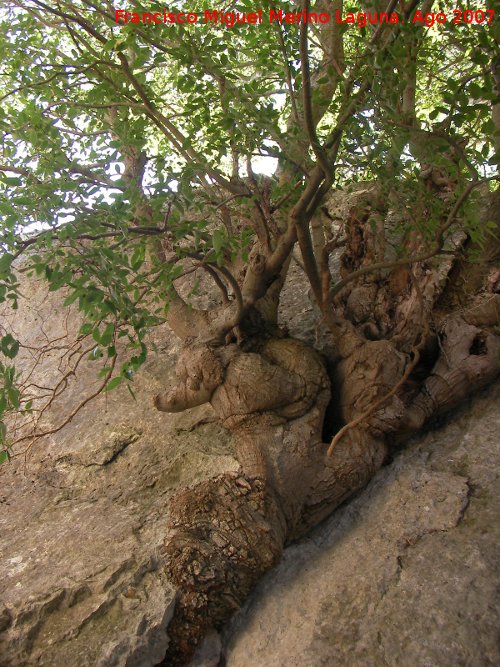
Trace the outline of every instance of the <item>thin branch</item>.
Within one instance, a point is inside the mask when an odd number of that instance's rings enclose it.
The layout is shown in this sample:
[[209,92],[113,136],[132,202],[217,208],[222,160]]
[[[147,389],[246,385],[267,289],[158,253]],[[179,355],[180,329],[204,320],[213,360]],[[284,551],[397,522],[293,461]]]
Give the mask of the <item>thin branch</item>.
[[[308,46],[308,23],[304,20],[300,25],[300,40],[299,44],[300,48],[302,79],[302,93],[304,120],[310,144],[324,173],[325,179],[331,183],[332,173],[332,169],[325,152],[321,146],[318,139],[313,118],[311,85],[309,61]],[[309,0],[302,0],[302,10],[306,16],[309,11]]]
[[322,298],[321,302],[325,308],[329,301],[329,291],[332,280],[332,277],[329,265],[330,254],[336,249],[346,244],[346,238],[339,239],[341,232],[343,231],[341,226],[334,238],[327,242],[323,247],[321,253],[321,259],[320,270],[321,276]]
[[23,454],[26,455],[30,450],[36,439],[56,433],[69,424],[76,415],[81,410],[93,399],[101,393],[105,388],[114,370],[117,358],[116,356],[112,358],[111,366],[106,375],[103,381],[96,391],[87,397],[77,406],[73,410],[63,422],[57,426],[51,429],[45,431],[37,432],[22,437],[13,442],[11,446],[18,444],[23,441],[31,439],[32,441]]
[[[120,51],[116,54],[122,65],[125,74],[143,102],[148,115],[170,141],[179,153],[187,159],[195,160],[199,163],[203,163],[202,159],[192,147],[185,149],[183,148],[187,139],[169,119],[164,116],[155,106],[149,98],[146,92],[133,73],[126,57]],[[205,164],[204,169],[205,173],[220,185],[229,191],[238,194],[245,192],[241,185],[231,182],[216,170]]]
[[[224,333],[225,333],[239,324],[245,311],[245,307],[241,290],[239,285],[236,279],[226,267],[209,263],[205,257],[198,253],[190,253],[187,255],[199,261],[200,265],[211,268],[212,270],[220,273],[230,286],[233,292],[237,308],[235,313],[230,315],[231,319],[228,321],[226,317],[224,321],[218,328]],[[207,311],[210,319],[210,312],[215,312],[213,311]]]
[[420,358],[420,353],[418,347],[414,347],[414,355],[405,372],[401,378],[392,389],[373,404],[362,414],[359,417],[345,425],[339,430],[332,440],[327,452],[327,456],[331,456],[339,442],[349,430],[351,430],[367,419],[402,387],[416,366]]
[[231,329],[235,326],[240,323],[242,317],[244,312],[244,307],[242,295],[241,290],[236,279],[229,270],[224,267],[217,267],[216,268],[224,277],[230,285],[233,291],[237,308],[236,312],[233,317],[233,323],[230,327],[228,324],[228,328]]
[[280,23],[276,23],[276,27],[284,62],[288,88],[292,112],[295,121],[299,126],[300,122],[295,99],[295,94],[293,86],[291,71],[285,42],[283,37],[282,28]]
[[420,359],[420,351],[426,342],[429,331],[428,320],[425,313],[425,303],[423,295],[413,271],[410,271],[411,279],[416,291],[423,321],[424,327],[420,335],[420,341],[413,346],[411,353],[413,357],[401,378],[392,389],[373,404],[361,415],[341,428],[334,437],[327,451],[327,455],[331,456],[335,448],[346,432],[357,426],[368,418],[389,399],[397,393],[404,385],[417,365]]
[[205,270],[212,278],[222,294],[223,302],[228,304],[229,300],[229,297],[227,289],[224,283],[219,276],[216,271],[211,265],[204,262],[200,262],[196,265]]
[[297,237],[302,256],[305,271],[312,288],[316,300],[320,307],[322,306],[322,288],[321,281],[312,243],[308,220],[304,218],[297,225]]

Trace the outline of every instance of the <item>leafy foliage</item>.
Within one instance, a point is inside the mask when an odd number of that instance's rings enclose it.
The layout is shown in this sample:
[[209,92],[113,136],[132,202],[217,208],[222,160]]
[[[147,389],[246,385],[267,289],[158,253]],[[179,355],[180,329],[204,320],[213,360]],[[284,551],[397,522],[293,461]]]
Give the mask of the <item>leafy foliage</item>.
[[[300,210],[306,228],[329,188],[343,189],[356,182],[377,180],[392,204],[400,244],[416,229],[430,243],[442,235],[451,200],[421,179],[428,164],[459,193],[495,172],[498,162],[499,130],[490,112],[499,101],[493,72],[498,70],[498,23],[453,24],[452,2],[440,3],[450,19],[429,29],[410,20],[418,2],[399,14],[408,20],[396,26],[307,25],[268,23],[271,2],[262,3],[264,22],[258,25],[182,24],[117,24],[110,4],[100,0],[62,0],[56,3],[22,0],[15,4],[0,1],[2,63],[0,121],[3,138],[0,172],[0,300],[16,308],[18,284],[14,268],[46,278],[50,291],[65,289],[65,306],[76,305],[86,320],[80,333],[96,342],[92,357],[107,360],[100,375],[108,380],[108,391],[129,380],[147,357],[146,332],[167,318],[175,287],[188,259],[215,272],[238,265],[243,274],[257,245],[278,273],[293,247],[294,214]],[[12,364],[0,365],[3,382],[0,397],[0,416],[21,407]],[[472,215],[460,218],[463,230],[482,243],[489,229],[479,228]],[[8,363],[15,358],[19,344],[7,333],[1,338],[1,350]],[[120,367],[111,373],[119,339],[127,343],[129,355]],[[261,286],[243,294],[243,306],[252,305],[267,289]],[[361,4],[332,2],[328,11],[363,11]],[[138,13],[164,10],[162,4],[152,2],[135,4]],[[257,174],[261,164],[278,166],[273,179]],[[256,11],[253,1],[239,0],[237,12]],[[203,16],[206,4],[195,0],[188,9]],[[283,11],[297,12],[294,3],[282,2]],[[321,174],[322,151],[331,173]],[[306,122],[310,106],[314,129]],[[317,193],[305,202],[309,186]],[[171,12],[183,9],[179,3],[172,3]]]

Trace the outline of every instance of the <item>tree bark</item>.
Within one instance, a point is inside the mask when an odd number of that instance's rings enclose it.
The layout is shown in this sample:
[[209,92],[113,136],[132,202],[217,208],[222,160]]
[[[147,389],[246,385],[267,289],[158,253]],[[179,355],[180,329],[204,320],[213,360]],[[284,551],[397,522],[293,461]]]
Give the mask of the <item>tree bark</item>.
[[[258,305],[263,282],[252,293],[243,276],[244,313],[235,335],[228,332],[223,308],[203,316],[212,332],[197,331],[196,338],[187,337],[177,365],[177,385],[155,399],[156,408],[173,413],[210,401],[221,423],[232,432],[240,472],[215,478],[179,493],[170,507],[170,535],[165,545],[166,570],[180,592],[174,619],[169,628],[170,645],[163,665],[184,665],[190,660],[200,640],[210,628],[219,628],[243,602],[261,575],[279,560],[284,546],[309,531],[353,493],[363,487],[384,463],[392,445],[418,430],[435,416],[448,411],[474,391],[494,380],[500,370],[499,306],[498,229],[482,256],[482,265],[473,271],[474,283],[467,293],[457,287],[470,277],[470,253],[479,250],[465,241],[462,259],[442,259],[380,271],[363,271],[359,278],[348,282],[329,304],[321,303],[322,317],[334,333],[336,362],[329,378],[324,359],[308,344],[288,337],[277,328],[273,308],[269,323]],[[367,189],[349,212],[346,241],[341,261],[341,277],[388,260],[389,245],[385,237],[388,203],[375,188]],[[328,403],[333,402],[340,421],[333,442],[323,442],[322,435]],[[414,233],[402,239],[408,253],[422,254],[424,241]],[[270,281],[273,302],[278,303],[284,272]],[[498,208],[498,192],[492,195],[484,216],[488,221]],[[257,250],[253,270],[261,277]],[[263,271],[272,271],[268,262],[263,259]],[[441,196],[451,196],[447,185]]]

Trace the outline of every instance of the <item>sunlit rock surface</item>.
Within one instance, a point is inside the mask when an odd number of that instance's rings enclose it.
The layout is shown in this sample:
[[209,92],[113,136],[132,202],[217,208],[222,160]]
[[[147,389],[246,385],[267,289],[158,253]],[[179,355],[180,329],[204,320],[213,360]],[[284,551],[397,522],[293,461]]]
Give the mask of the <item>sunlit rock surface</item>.
[[410,442],[388,467],[381,470],[368,487],[305,540],[287,549],[280,565],[263,579],[245,608],[227,631],[224,640],[227,667],[475,667],[500,665],[499,629],[500,625],[500,494],[499,471],[500,429],[500,385],[480,394],[438,428]]
[[[15,450],[27,452],[0,467],[0,665],[4,667],[43,666],[58,667],[155,666],[163,657],[168,643],[166,628],[172,614],[175,592],[166,580],[161,567],[161,548],[166,532],[169,498],[176,489],[236,467],[228,434],[214,423],[211,409],[206,406],[173,417],[154,410],[152,398],[171,379],[178,345],[165,327],[153,333],[159,350],[134,381],[135,400],[124,387],[100,396],[87,405],[63,430],[44,438],[29,448],[29,440]],[[53,351],[42,356],[31,379],[46,385],[58,379],[60,349],[79,328],[78,314],[62,309],[60,295],[47,293],[41,284],[29,282],[29,302],[22,300],[20,311],[3,314],[10,320],[17,337],[29,348],[21,348],[17,366],[27,368],[33,360],[33,349],[58,339]],[[96,389],[99,365],[84,359],[78,368],[78,382],[70,381],[67,390],[56,399],[45,423],[46,430],[58,425],[79,401]]]

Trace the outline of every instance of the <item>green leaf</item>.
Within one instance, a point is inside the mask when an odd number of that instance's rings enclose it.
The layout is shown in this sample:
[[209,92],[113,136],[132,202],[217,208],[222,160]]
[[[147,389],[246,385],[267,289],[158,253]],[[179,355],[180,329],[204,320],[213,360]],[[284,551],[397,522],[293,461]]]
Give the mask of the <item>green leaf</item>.
[[115,330],[115,328],[114,324],[110,323],[108,323],[99,341],[103,346],[108,346],[111,342],[113,338]]
[[0,274],[8,274],[11,268],[12,263],[14,256],[7,252],[0,255]]
[[9,387],[7,390],[7,396],[9,401],[11,405],[14,409],[18,409],[20,405],[20,391],[13,387]]
[[225,242],[225,235],[223,231],[219,229],[214,231],[212,238],[212,244],[216,254],[218,255],[223,247]]
[[108,392],[113,390],[116,388],[123,382],[124,378],[121,376],[116,376],[109,381],[105,388],[105,391]]
[[0,342],[0,349],[3,354],[7,357],[11,359],[15,358],[18,352],[19,348],[19,341],[13,338],[11,334],[7,334],[6,336],[3,336]]
[[78,290],[74,290],[64,301],[62,305],[66,307],[70,305],[75,301],[78,299],[81,294],[82,293]]
[[79,331],[80,335],[85,336],[92,334],[94,329],[94,324],[87,322],[83,324],[82,324]]

